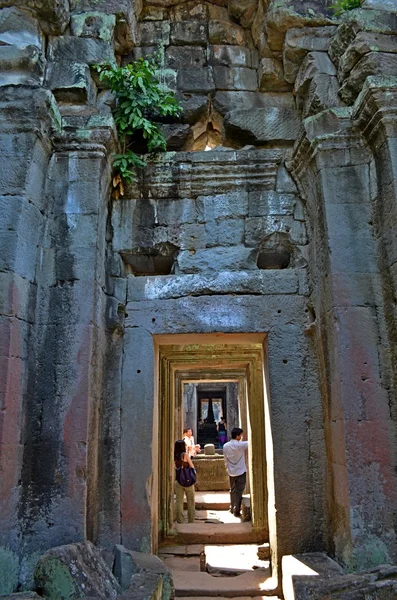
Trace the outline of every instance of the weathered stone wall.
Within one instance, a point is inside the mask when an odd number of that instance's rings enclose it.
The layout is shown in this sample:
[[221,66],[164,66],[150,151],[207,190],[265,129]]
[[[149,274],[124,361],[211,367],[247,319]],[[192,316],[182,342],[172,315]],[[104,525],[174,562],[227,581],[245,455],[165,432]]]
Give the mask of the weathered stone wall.
[[[280,554],[327,550],[351,569],[396,560],[396,507],[397,273],[396,269],[397,167],[395,117],[397,113],[397,10],[391,0],[364,0],[361,7],[336,20],[326,0],[223,0],[195,2],[185,0],[27,2],[0,0],[1,251],[0,256],[0,471],[1,475],[0,546],[8,546],[16,577],[28,585],[32,553],[54,545],[90,539],[108,548],[121,540],[133,549],[149,550],[156,545],[158,409],[154,334],[267,332],[278,544]],[[185,111],[179,121],[162,124],[171,152],[150,158],[138,181],[119,202],[110,200],[111,155],[117,144],[111,111],[113,99],[92,74],[91,65],[116,58],[124,63],[161,46],[164,53],[163,80],[177,92]]]

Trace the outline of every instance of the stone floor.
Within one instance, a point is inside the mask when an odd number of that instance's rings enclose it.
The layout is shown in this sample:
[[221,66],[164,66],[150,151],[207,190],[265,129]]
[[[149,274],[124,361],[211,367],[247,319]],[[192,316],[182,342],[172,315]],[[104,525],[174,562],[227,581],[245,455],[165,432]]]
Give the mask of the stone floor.
[[231,515],[227,509],[229,505],[229,494],[221,492],[196,492],[196,521],[192,524],[175,524],[175,536],[164,546],[159,549],[159,556],[172,572],[177,598],[181,600],[208,600],[215,597],[219,600],[230,598],[237,600],[260,600],[264,598],[276,600],[275,591],[277,583],[271,576],[271,568],[269,560],[269,546],[260,534],[253,530],[250,522],[241,523],[241,520]]

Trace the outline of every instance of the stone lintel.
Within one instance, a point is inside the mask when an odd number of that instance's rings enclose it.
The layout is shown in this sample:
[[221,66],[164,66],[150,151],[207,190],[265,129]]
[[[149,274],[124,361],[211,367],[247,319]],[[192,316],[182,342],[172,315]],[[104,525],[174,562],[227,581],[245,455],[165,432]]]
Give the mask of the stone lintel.
[[299,275],[300,271],[292,270],[273,271],[269,270],[257,272],[222,272],[211,276],[194,274],[151,277],[130,277],[128,281],[128,301],[138,302],[142,300],[153,300],[168,299],[189,296],[198,296],[218,294],[265,295],[300,294]]
[[276,181],[277,170],[284,154],[279,150],[262,150],[248,149],[239,151],[229,150],[221,151],[166,153],[159,154],[154,160],[148,157],[147,167],[143,172],[143,188],[154,198],[185,198],[226,193],[232,191],[274,189]]

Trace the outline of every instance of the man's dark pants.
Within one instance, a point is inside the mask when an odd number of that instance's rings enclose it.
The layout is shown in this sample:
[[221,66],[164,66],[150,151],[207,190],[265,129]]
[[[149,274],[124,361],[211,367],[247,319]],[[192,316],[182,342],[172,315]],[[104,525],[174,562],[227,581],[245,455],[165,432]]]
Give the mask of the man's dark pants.
[[246,473],[233,477],[229,475],[230,487],[231,506],[231,510],[235,515],[240,513],[242,498],[246,483]]

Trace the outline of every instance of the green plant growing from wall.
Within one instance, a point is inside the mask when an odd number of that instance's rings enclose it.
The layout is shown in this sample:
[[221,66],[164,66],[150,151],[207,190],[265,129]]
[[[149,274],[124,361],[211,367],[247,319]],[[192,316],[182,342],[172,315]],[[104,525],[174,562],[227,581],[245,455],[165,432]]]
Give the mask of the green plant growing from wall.
[[361,0],[336,0],[336,1],[330,8],[334,11],[334,15],[339,16],[345,12],[348,11],[361,7]]
[[140,132],[146,143],[148,152],[166,149],[166,140],[158,125],[155,121],[164,117],[178,117],[182,111],[174,93],[161,82],[161,51],[152,56],[139,59],[123,67],[108,63],[94,66],[99,75],[99,79],[104,82],[115,95],[116,103],[113,113],[119,137],[121,152],[113,156],[113,196],[117,199],[124,194],[124,185],[136,181],[136,169],[147,165],[132,149],[135,141],[133,137]]

